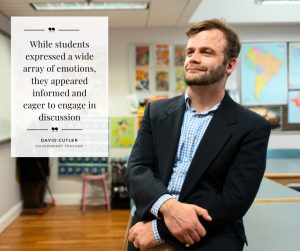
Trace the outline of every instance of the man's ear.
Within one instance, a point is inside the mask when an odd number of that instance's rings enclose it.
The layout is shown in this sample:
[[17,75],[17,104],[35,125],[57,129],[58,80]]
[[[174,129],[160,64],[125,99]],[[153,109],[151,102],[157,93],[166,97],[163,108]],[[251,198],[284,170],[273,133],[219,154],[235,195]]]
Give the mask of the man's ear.
[[228,76],[230,76],[232,72],[233,72],[236,67],[237,63],[237,59],[236,58],[232,58],[228,61],[227,66],[226,72]]

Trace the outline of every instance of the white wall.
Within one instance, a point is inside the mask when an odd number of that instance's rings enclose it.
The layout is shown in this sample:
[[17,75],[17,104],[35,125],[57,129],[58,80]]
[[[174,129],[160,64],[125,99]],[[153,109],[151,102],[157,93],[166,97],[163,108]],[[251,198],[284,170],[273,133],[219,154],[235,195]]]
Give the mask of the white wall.
[[10,138],[10,38],[2,33],[0,33],[0,66],[1,64],[0,71],[0,80],[1,78],[0,85],[1,90],[0,93],[0,141],[5,140]]
[[20,213],[22,208],[20,194],[19,185],[16,180],[16,176],[15,159],[10,157],[10,142],[2,142],[0,145],[0,192],[0,234]]
[[0,30],[5,33],[10,34],[10,18],[9,18],[3,14],[2,13],[0,10]]
[[[16,180],[16,176],[15,159],[10,157],[10,144],[9,140],[3,141],[1,142],[5,137],[1,137],[3,134],[3,130],[0,133],[0,232],[0,233],[20,214],[22,206],[21,202],[19,186]],[[10,120],[10,50],[10,45],[8,37],[3,34],[10,34],[10,19],[0,13],[0,62],[0,91],[0,118],[2,122]],[[5,129],[0,126],[0,130]]]
[[2,119],[8,121],[10,120],[10,39],[9,37],[5,35],[0,33],[0,66],[1,64],[0,70],[1,82],[0,84],[1,88],[0,97],[1,101],[0,112],[0,119]]

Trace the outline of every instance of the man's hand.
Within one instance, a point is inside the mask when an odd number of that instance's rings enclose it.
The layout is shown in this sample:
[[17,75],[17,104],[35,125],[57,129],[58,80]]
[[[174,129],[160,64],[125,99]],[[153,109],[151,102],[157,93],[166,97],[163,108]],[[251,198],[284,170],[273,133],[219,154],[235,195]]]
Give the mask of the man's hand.
[[206,235],[206,231],[200,222],[197,216],[202,216],[205,220],[210,221],[212,220],[206,209],[204,209],[195,205],[178,202],[176,199],[170,199],[164,202],[160,208],[160,212],[162,213],[165,223],[172,235],[176,237],[180,242],[185,244],[192,245],[196,242],[200,241],[200,239]]
[[129,231],[129,235],[128,240],[133,243],[135,247],[140,249],[142,251],[147,251],[148,249],[157,245],[152,228],[152,223],[151,221],[149,222],[139,222],[132,227]]

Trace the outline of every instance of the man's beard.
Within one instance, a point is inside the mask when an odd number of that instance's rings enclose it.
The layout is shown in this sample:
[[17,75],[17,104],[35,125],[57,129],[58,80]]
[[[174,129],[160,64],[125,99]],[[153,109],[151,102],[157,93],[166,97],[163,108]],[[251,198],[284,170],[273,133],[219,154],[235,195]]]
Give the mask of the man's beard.
[[216,69],[210,70],[206,68],[203,68],[204,71],[207,69],[206,72],[207,73],[203,75],[198,77],[199,78],[190,78],[192,79],[187,78],[186,73],[184,77],[184,78],[187,85],[190,86],[199,86],[212,85],[224,78],[225,73],[226,69],[226,65],[224,64],[220,64]]

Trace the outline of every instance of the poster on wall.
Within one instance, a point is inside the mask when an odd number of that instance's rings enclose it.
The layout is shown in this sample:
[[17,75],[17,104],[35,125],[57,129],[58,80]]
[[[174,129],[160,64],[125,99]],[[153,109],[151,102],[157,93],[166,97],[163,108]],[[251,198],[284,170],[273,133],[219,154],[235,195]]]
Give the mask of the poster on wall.
[[114,117],[110,119],[111,131],[111,135],[110,139],[111,147],[114,148],[129,148],[133,145],[135,137],[135,118],[129,117]]
[[246,43],[242,45],[241,62],[241,89],[242,105],[270,105],[287,104],[287,48],[286,43]]
[[183,69],[177,69],[175,75],[176,73],[176,91],[180,93],[183,93],[185,91],[186,87],[185,78],[184,80],[185,74],[185,73]]
[[136,77],[135,86],[135,90],[140,91],[149,91],[149,73],[148,69],[142,68],[136,68]]
[[155,76],[156,82],[156,90],[159,91],[168,91],[169,89],[169,71],[162,70],[158,70],[157,72],[156,70],[156,78]]
[[296,43],[289,43],[289,87],[299,89],[300,87],[300,46],[300,42]]
[[175,48],[175,66],[183,67],[185,61],[186,51],[186,46],[184,45],[176,45]]
[[291,90],[289,91],[288,104],[288,123],[293,124],[300,124],[300,89],[298,90]]
[[170,64],[170,46],[165,44],[160,44],[156,45],[156,65],[159,66],[169,66]]
[[137,46],[136,49],[136,66],[149,66],[149,46]]

